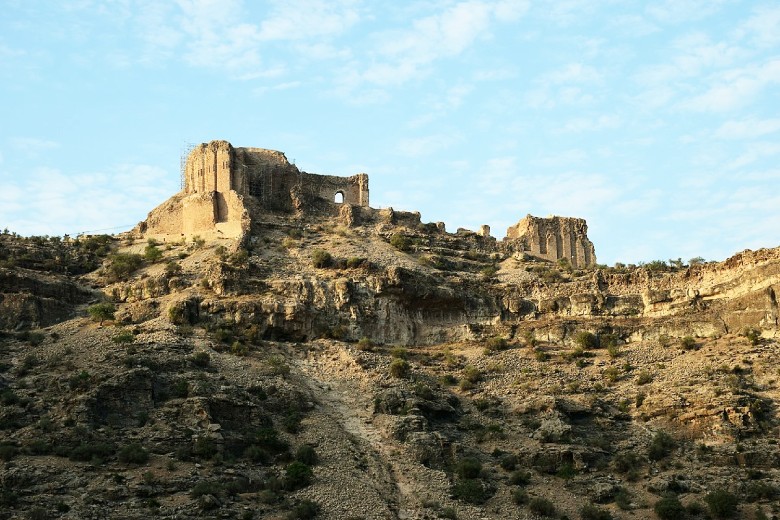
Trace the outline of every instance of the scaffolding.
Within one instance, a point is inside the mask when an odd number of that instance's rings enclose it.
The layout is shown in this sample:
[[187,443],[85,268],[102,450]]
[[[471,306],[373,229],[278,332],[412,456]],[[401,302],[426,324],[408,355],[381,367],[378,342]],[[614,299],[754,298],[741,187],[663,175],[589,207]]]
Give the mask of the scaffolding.
[[196,144],[186,141],[182,145],[180,156],[180,188],[181,190],[185,189],[186,185],[186,166],[189,155],[194,148]]

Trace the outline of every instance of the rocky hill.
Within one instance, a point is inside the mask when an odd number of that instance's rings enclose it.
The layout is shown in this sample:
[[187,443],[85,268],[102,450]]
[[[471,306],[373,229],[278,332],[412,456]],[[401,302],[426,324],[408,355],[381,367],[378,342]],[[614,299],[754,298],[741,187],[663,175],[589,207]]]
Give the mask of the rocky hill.
[[[263,211],[251,197],[233,197],[247,209],[238,236],[159,234],[145,224],[121,236],[65,240],[0,235],[0,518],[320,518],[324,519],[543,518],[777,518],[780,481],[777,412],[780,374],[776,290],[780,274],[780,250],[745,251],[722,263],[653,263],[643,266],[573,266],[570,261],[545,259],[540,250],[495,241],[486,233],[446,233],[441,225],[421,223],[418,215],[322,202],[317,211]],[[187,202],[183,194],[164,208]]]

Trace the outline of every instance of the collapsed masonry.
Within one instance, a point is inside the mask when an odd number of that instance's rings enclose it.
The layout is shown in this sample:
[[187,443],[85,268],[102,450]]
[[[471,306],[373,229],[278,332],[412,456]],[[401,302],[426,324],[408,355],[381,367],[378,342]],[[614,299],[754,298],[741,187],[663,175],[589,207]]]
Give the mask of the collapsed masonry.
[[[369,207],[368,175],[362,173],[348,177],[312,174],[300,170],[288,161],[282,152],[257,148],[234,148],[229,142],[220,140],[198,145],[189,153],[184,170],[184,189],[156,208],[137,226],[136,231],[150,238],[187,237],[198,235],[204,238],[241,238],[250,234],[253,219],[270,214],[292,215],[299,218],[308,216],[339,217],[347,226],[380,222],[400,226],[421,227],[420,214],[395,211],[391,208],[379,210]],[[490,236],[490,228],[484,225],[475,234],[461,228],[456,234],[478,238],[483,248],[508,250],[551,261],[567,258],[575,268],[589,267],[596,264],[595,250],[587,235],[587,225],[583,219],[560,217],[540,218],[529,215],[510,228],[504,241],[498,242]],[[437,233],[446,233],[443,223],[424,228]]]

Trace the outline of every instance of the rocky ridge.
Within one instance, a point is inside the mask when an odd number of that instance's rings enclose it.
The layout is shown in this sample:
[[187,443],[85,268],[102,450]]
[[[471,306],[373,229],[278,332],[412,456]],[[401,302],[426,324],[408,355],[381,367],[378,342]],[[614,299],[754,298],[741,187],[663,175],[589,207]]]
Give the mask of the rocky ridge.
[[[132,518],[413,518],[504,518],[569,517],[653,518],[662,500],[679,502],[691,519],[720,514],[707,501],[721,491],[736,499],[735,514],[749,519],[778,514],[780,451],[777,447],[778,352],[776,287],[780,265],[780,250],[745,251],[722,263],[579,269],[496,248],[491,238],[468,232],[449,234],[413,218],[353,219],[270,215],[253,223],[243,238],[150,242],[136,232],[107,241],[101,269],[78,275],[11,262],[1,267],[3,302],[19,297],[59,302],[58,311],[36,302],[39,315],[3,307],[0,343],[0,454],[1,518]],[[116,310],[103,325],[84,316],[88,304],[97,302],[96,288]],[[129,254],[141,258],[134,269],[121,269]],[[4,259],[22,257],[22,241]]]

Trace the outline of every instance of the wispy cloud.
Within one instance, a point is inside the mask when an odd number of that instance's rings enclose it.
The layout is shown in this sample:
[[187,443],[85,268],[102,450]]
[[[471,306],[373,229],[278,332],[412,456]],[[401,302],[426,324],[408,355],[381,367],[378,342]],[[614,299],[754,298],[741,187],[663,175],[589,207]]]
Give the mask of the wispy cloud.
[[715,137],[721,139],[752,139],[780,131],[780,118],[760,119],[753,117],[739,120],[732,120],[724,122],[714,133]]
[[[0,195],[0,223],[23,234],[50,234],[57,235],[120,226],[130,227],[143,218],[150,209],[150,201],[162,201],[176,191],[177,177],[158,167],[128,163],[103,172],[66,173],[55,168],[35,168],[23,178],[6,184]],[[127,222],[134,218],[137,222]]]
[[434,154],[450,147],[461,141],[461,137],[453,133],[441,133],[439,134],[430,135],[414,138],[405,138],[400,140],[397,146],[398,152],[403,155],[409,157],[419,157]]
[[46,151],[58,148],[60,147],[60,143],[52,140],[24,137],[19,137],[15,138],[11,138],[9,142],[10,146],[15,149],[24,153],[33,154],[37,154]]

